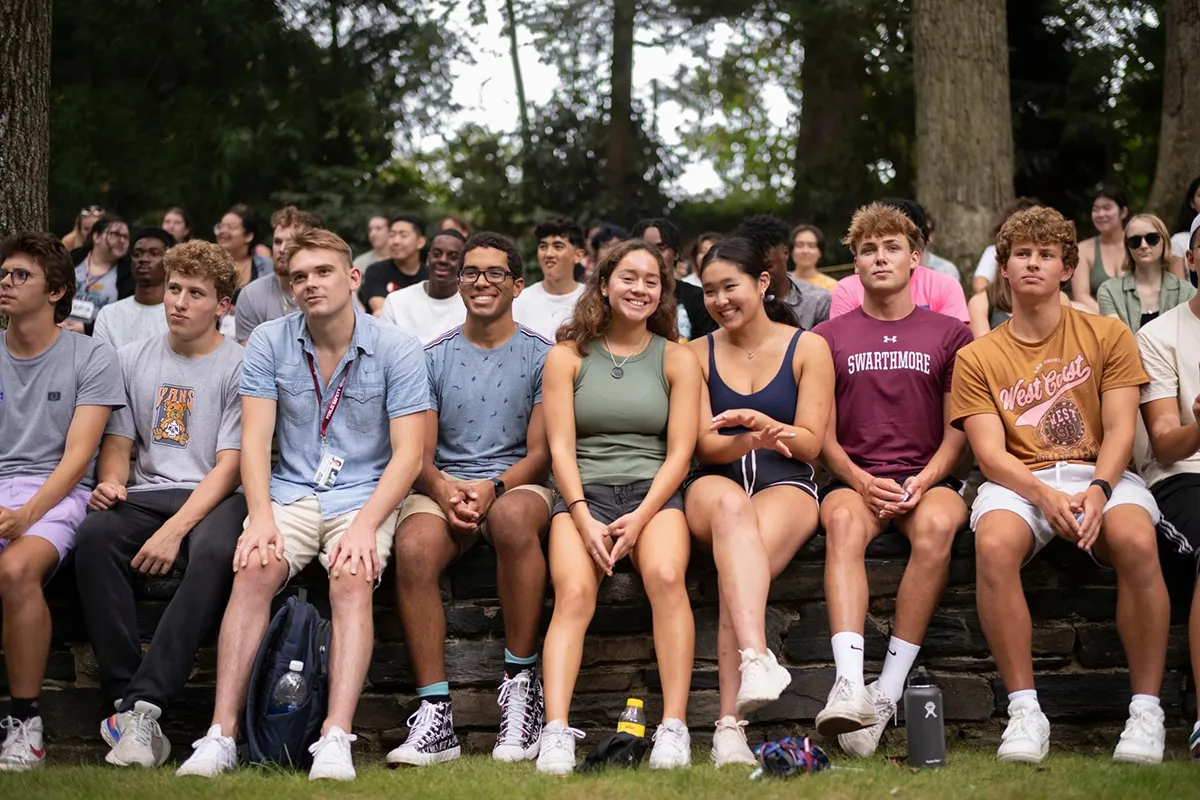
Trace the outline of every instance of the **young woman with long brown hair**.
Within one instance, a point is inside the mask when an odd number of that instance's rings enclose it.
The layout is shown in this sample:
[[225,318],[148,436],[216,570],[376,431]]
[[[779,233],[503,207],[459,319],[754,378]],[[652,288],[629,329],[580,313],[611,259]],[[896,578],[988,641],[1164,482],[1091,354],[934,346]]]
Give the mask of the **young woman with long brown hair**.
[[558,343],[547,356],[543,374],[543,405],[554,473],[561,496],[553,509],[548,560],[556,601],[542,656],[546,712],[537,767],[540,772],[567,774],[575,768],[575,740],[584,734],[568,726],[568,710],[581,663],[585,633],[594,613],[599,584],[627,554],[640,574],[653,611],[654,639],[663,692],[663,714],[649,762],[652,769],[690,765],[690,742],[685,718],[694,653],[694,620],[683,580],[690,554],[690,538],[679,489],[688,471],[697,438],[700,368],[694,356],[678,340],[673,275],[653,245],[633,239],[613,247],[590,276],[571,320],[558,331]]

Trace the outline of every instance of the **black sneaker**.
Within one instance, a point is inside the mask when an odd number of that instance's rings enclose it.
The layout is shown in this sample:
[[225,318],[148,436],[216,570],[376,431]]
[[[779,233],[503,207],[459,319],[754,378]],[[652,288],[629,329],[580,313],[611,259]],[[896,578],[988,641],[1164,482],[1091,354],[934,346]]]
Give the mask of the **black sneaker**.
[[390,768],[404,765],[421,766],[454,760],[461,756],[461,746],[454,730],[451,704],[447,701],[432,703],[423,700],[419,708],[407,721],[409,732],[405,742],[387,754],[386,763]]
[[537,759],[544,720],[544,700],[542,686],[534,669],[530,668],[519,673],[514,677],[506,677],[500,689],[498,701],[501,709],[500,729],[492,755],[493,759],[505,762],[531,761]]

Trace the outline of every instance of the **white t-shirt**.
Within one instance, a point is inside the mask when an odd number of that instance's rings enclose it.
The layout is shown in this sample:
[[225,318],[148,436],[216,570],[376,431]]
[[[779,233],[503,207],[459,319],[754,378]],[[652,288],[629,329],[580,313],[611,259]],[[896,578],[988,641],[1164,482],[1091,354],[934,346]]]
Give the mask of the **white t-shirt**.
[[434,299],[427,294],[426,288],[427,280],[387,294],[380,316],[382,322],[393,325],[417,337],[423,346],[445,332],[462,324],[466,317],[465,305],[458,293],[444,299]]
[[584,290],[584,284],[578,284],[571,292],[561,295],[550,294],[545,290],[543,281],[525,288],[514,302],[513,313],[515,321],[530,328],[551,341],[556,341],[555,336],[559,327],[570,319],[577,302]]
[[1171,255],[1175,258],[1184,258],[1187,250],[1190,238],[1187,231],[1175,233],[1170,239]]
[[168,327],[163,303],[152,305],[141,305],[131,296],[101,307],[97,316],[93,333],[95,338],[106,342],[116,349],[139,340],[166,333]]
[[[1173,399],[1177,401],[1181,424],[1186,425],[1196,422],[1191,408],[1200,391],[1200,321],[1192,311],[1189,303],[1183,303],[1165,312],[1138,331],[1137,339],[1143,365],[1151,381],[1142,387],[1140,402],[1144,404],[1155,400]],[[1185,473],[1200,474],[1200,452],[1168,467],[1154,460],[1147,433],[1139,415],[1134,451],[1135,459],[1149,485],[1153,485],[1169,477]]]
[[984,278],[991,282],[995,280],[997,273],[996,248],[994,244],[988,246],[983,253],[979,261],[974,274],[974,278]]

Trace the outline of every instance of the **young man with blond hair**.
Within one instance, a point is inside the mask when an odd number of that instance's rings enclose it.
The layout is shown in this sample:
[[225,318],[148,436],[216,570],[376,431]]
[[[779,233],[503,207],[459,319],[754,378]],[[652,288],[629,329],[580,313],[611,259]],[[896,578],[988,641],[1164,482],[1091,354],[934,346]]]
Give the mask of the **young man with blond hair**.
[[313,213],[302,211],[293,206],[287,206],[273,213],[271,220],[273,235],[272,244],[273,274],[264,275],[253,280],[243,288],[238,297],[235,315],[236,340],[243,345],[248,341],[250,334],[258,325],[299,310],[289,284],[285,252],[287,247],[298,233],[322,226],[321,218]]
[[[271,601],[282,586],[315,558],[329,571],[333,639],[330,656],[328,713],[314,747],[310,779],[353,780],[355,773],[351,753],[353,717],[373,650],[372,592],[391,552],[398,508],[419,472],[429,399],[424,359],[418,340],[357,310],[352,297],[361,280],[347,243],[327,230],[315,229],[298,234],[285,252],[289,283],[302,313],[266,322],[252,333],[246,349],[242,378],[242,477],[248,512],[233,558],[234,584],[219,636],[215,707],[212,724],[176,774],[211,777],[237,767],[236,737],[255,655],[268,624]],[[279,463],[271,470],[272,435],[279,441]]]
[[960,351],[951,395],[951,423],[964,429],[985,478],[972,507],[971,527],[975,530],[978,616],[1008,694],[1009,722],[997,755],[1003,761],[1040,763],[1048,753],[1049,724],[1040,707],[1034,683],[1030,614],[1019,574],[1023,565],[1051,540],[1061,538],[1115,569],[1118,589],[1117,624],[1128,662],[1133,695],[1128,723],[1113,753],[1114,762],[1160,764],[1165,740],[1164,717],[1158,696],[1163,680],[1170,606],[1158,560],[1155,527],[1160,521],[1159,509],[1142,479],[1127,469],[1133,446],[1141,387],[1147,383],[1132,333],[1120,320],[1089,315],[1061,305],[1059,294],[1079,263],[1074,225],[1052,208],[1036,207],[1015,213],[1004,223],[997,238],[998,276],[1012,287],[1012,319]]
[[[863,757],[874,754],[886,723],[894,716],[907,678],[948,577],[952,541],[968,516],[959,481],[951,474],[966,450],[965,435],[947,424],[948,397],[958,351],[973,340],[968,328],[955,319],[915,305],[909,283],[919,265],[924,238],[912,219],[892,206],[874,202],[856,211],[844,243],[849,247],[864,294],[861,306],[817,326],[814,332],[828,341],[835,366],[835,406],[825,439],[823,459],[834,480],[823,491],[820,511],[827,542],[825,588],[837,675],[827,703],[815,720],[823,735],[837,735],[841,748],[852,755]],[[868,591],[865,556],[869,542],[893,525],[911,541],[911,554],[897,594],[894,626],[879,681],[864,686],[863,669]]]
[[[233,579],[230,564],[247,503],[236,491],[240,483],[241,409],[239,393],[243,348],[218,332],[218,322],[228,310],[240,276],[232,258],[216,244],[194,240],[169,249],[164,258],[167,332],[129,344],[119,351],[126,406],[111,417],[97,464],[97,484],[88,502],[92,512],[78,528],[76,575],[86,623],[107,701],[116,703],[116,712],[101,723],[101,735],[111,748],[105,760],[117,766],[159,767],[170,754],[170,744],[161,732],[159,718],[190,676],[196,653],[223,613]],[[148,651],[143,657],[134,589],[134,575],[164,577],[178,567],[184,570],[183,580],[161,617]],[[131,456],[135,456],[132,486],[129,481]]]

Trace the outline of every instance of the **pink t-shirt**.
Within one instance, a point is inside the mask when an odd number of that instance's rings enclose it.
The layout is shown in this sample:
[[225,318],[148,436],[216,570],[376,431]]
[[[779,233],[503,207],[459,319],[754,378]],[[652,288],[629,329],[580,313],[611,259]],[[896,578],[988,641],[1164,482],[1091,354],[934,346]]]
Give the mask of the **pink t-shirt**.
[[885,321],[872,318],[860,308],[821,324],[813,330],[828,342],[835,366],[835,396],[838,442],[857,466],[876,477],[897,478],[916,474],[929,463],[942,441],[944,432],[943,402],[951,387],[957,351],[973,341],[969,328],[950,317],[917,307],[902,320]]
[[[962,323],[969,323],[969,315],[964,292],[961,285],[951,277],[923,266],[917,266],[911,277],[909,287],[913,302],[919,307],[959,319]],[[862,306],[864,291],[859,276],[855,273],[840,280],[832,296],[830,318],[835,318]]]

